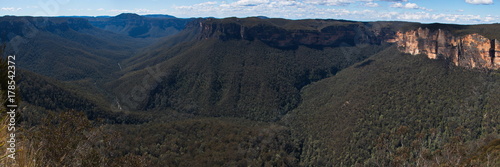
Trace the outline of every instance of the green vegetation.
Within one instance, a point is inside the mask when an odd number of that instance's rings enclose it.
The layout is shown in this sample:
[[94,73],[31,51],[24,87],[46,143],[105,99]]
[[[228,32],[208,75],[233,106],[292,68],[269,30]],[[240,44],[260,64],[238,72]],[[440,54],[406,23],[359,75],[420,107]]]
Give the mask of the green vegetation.
[[[299,104],[300,100],[299,92],[302,87],[308,84],[333,75],[340,70],[360,61],[384,48],[386,46],[376,46],[362,45],[355,47],[346,47],[315,49],[302,46],[295,50],[283,50],[270,47],[259,41],[248,41],[236,40],[222,41],[211,39],[193,43],[187,43],[153,52],[160,52],[156,56],[135,66],[131,66],[126,70],[133,70],[138,67],[151,66],[155,71],[165,72],[161,76],[161,82],[145,91],[146,97],[136,109],[149,110],[158,110],[171,108],[181,112],[207,116],[227,116],[248,118],[254,120],[275,121]],[[156,80],[151,77],[145,84],[143,77],[150,75],[150,70],[146,69],[130,72],[108,86],[114,88],[114,92],[124,95],[132,94],[132,88],[136,85],[155,85]],[[352,53],[348,56],[344,53]]]
[[[3,82],[8,80],[7,76],[7,72],[5,72],[0,74],[0,81],[2,81],[0,84],[0,99],[1,103],[0,108],[0,149],[5,150],[6,150],[8,146],[7,142],[9,135],[8,131],[7,130],[8,118],[6,106],[4,105],[6,94],[7,86],[7,82]],[[3,152],[5,153],[0,154],[0,163],[3,164],[10,164],[13,162],[9,161],[8,162],[7,156],[8,156],[7,152]],[[0,56],[0,71],[8,70],[7,69],[7,62],[4,58]],[[3,54],[4,47],[0,46],[0,55],[4,55]]]
[[456,36],[463,36],[468,34],[477,33],[482,35],[490,39],[500,39],[500,33],[498,33],[498,29],[500,29],[500,24],[494,24],[472,25],[462,25],[444,24],[440,24],[438,23],[430,24],[410,23],[408,24],[404,24],[401,28],[402,31],[413,30],[419,28],[427,28],[433,30],[437,30],[439,29],[444,30],[450,32]]
[[300,160],[303,165],[338,165],[355,164],[372,166],[441,165],[447,164],[453,166],[465,163],[465,159],[472,156],[476,148],[471,146],[480,142],[481,138],[498,138],[500,123],[500,107],[498,103],[500,85],[498,71],[486,72],[455,67],[442,60],[430,60],[423,56],[402,55],[392,47],[363,62],[342,71],[335,76],[310,85],[303,89],[303,103],[282,122],[294,127],[294,136],[305,139],[304,150]]
[[119,34],[126,35],[136,38],[159,38],[167,36],[173,35],[184,29],[187,23],[195,19],[181,19],[173,17],[167,17],[161,16],[157,17],[151,16],[140,16],[136,14],[128,13],[124,13],[114,17],[106,18],[92,17],[88,17],[89,23],[96,27]]
[[[107,80],[113,77],[113,72],[120,70],[119,61],[133,56],[136,51],[154,42],[156,40],[135,38],[111,33],[94,27],[85,20],[76,18],[47,18],[25,17],[0,17],[0,37],[1,41],[14,41],[7,44],[6,53],[20,55],[17,60],[19,63],[17,66],[34,72],[60,80],[71,81],[86,79],[91,78],[95,80]],[[21,33],[22,28],[27,30]]]
[[259,123],[241,119],[207,118],[196,118],[165,123],[156,122],[134,126],[120,125],[114,126],[122,137],[123,135],[123,143],[115,150],[120,154],[132,153],[139,155],[145,155],[147,159],[157,166],[262,166],[296,166],[298,162],[298,156],[299,154],[298,145],[290,140],[291,138],[288,128],[274,124],[264,123]]
[[[445,60],[429,60],[423,55],[412,56],[399,53],[395,47],[380,41],[397,30],[416,27],[440,28],[458,34],[482,31],[488,37],[494,37],[498,25],[484,25],[468,26],[395,22],[378,22],[368,23],[337,20],[296,20],[251,18],[197,19],[190,23],[154,18],[145,19],[135,15],[122,15],[112,23],[108,22],[111,18],[91,20],[92,25],[86,19],[60,18],[0,17],[0,39],[10,41],[6,50],[20,55],[17,61],[20,93],[22,98],[19,129],[18,158],[13,166],[213,166],[500,166],[500,72],[493,70],[472,70],[454,66]],[[242,30],[252,26],[260,38],[276,34],[281,37],[265,40],[239,37]],[[212,34],[202,34],[200,24],[227,24]],[[168,23],[162,33],[172,36],[153,40],[155,26]],[[328,32],[333,43],[313,43],[323,39],[315,33]],[[4,123],[0,121],[0,147],[5,143]],[[5,73],[0,73],[0,96],[5,88]],[[124,25],[119,29],[102,30],[93,26],[105,28],[109,24]],[[142,20],[153,25],[132,24],[134,20]],[[280,42],[289,42],[291,46],[281,47]],[[0,59],[0,70],[5,68],[5,62]],[[188,30],[177,32],[185,23]],[[20,33],[21,27],[33,32]],[[1,106],[1,119],[6,108]],[[0,159],[0,166],[8,163]],[[9,33],[18,35],[15,40]],[[341,31],[343,35],[331,36]],[[312,31],[313,36],[303,35]]]
[[[118,167],[125,166],[218,166],[298,166],[299,145],[291,140],[291,134],[288,128],[274,124],[248,121],[243,119],[219,118],[187,118],[168,121],[164,118],[140,125],[114,124],[105,124],[101,122],[88,120],[83,113],[75,111],[59,112],[60,113],[48,112],[41,124],[25,131],[23,139],[30,148],[22,153],[33,155],[27,159],[36,162],[33,166],[114,166]],[[27,163],[18,161],[18,164]]]

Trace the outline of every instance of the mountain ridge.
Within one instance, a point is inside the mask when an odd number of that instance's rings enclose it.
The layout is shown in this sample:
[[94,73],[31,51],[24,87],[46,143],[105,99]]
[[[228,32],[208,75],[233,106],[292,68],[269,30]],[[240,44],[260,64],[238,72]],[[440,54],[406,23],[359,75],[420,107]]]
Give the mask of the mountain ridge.
[[167,15],[141,15],[130,13],[123,13],[114,17],[100,18],[96,18],[92,17],[86,18],[92,25],[108,31],[137,38],[159,38],[169,36],[177,33],[183,30],[186,25],[194,19],[190,18],[184,19],[174,17],[170,17]]
[[[133,14],[125,14],[117,17],[101,18],[74,18],[0,17],[0,38],[7,43],[7,54],[16,54],[21,79],[19,84],[24,102],[22,115],[24,119],[26,153],[36,149],[35,159],[42,165],[55,166],[183,166],[419,166],[480,166],[487,163],[498,165],[500,124],[500,73],[493,68],[488,68],[488,44],[498,36],[498,25],[466,25],[425,24],[406,22],[363,22],[327,19],[290,20],[275,18],[200,18],[196,19],[150,18]],[[442,55],[456,51],[466,52],[459,60],[474,58],[475,68],[468,64],[456,66],[454,60]],[[450,41],[462,41],[470,35],[471,40],[454,45]]]
[[[215,21],[210,19],[192,23],[185,31],[193,32],[194,40],[169,47],[159,45],[155,48],[149,48],[147,52],[131,59],[144,60],[150,64],[141,62],[135,65],[127,63],[125,74],[119,80],[108,85],[109,88],[114,88],[117,96],[126,98],[135,91],[125,89],[139,83],[142,81],[133,78],[143,78],[149,74],[148,66],[164,73],[160,82],[156,82],[151,78],[145,79],[146,83],[153,83],[154,87],[147,86],[143,87],[142,92],[146,98],[138,98],[134,106],[139,106],[138,110],[152,110],[173,107],[184,112],[208,115],[242,116],[246,118],[261,120],[276,120],[299,103],[298,91],[305,85],[333,75],[340,70],[373,54],[385,47],[382,41],[376,45],[371,46],[367,43],[348,44],[340,39],[335,43],[319,44],[315,46],[308,43],[297,43],[292,47],[284,48],[259,38],[240,38],[240,27],[246,27],[244,20],[240,25],[233,23],[238,19],[231,18]],[[342,24],[338,27],[347,27],[344,22],[332,21],[318,22],[320,24]],[[252,17],[248,23],[260,26],[260,22],[269,23],[270,19],[253,23]],[[251,88],[261,91],[240,96],[240,92],[250,92]],[[266,31],[271,34],[286,31],[274,26],[276,31]],[[268,81],[262,80],[257,76],[264,76]],[[283,20],[283,24],[294,21]],[[259,105],[251,101],[262,101]],[[131,104],[121,100],[120,104]],[[211,25],[217,25],[214,29],[210,29]],[[249,52],[247,53],[239,51],[235,48]],[[309,52],[316,56],[309,57]],[[187,106],[192,106],[192,108],[183,108]],[[259,47],[262,51],[257,51]],[[148,58],[139,58],[143,56]],[[191,90],[200,90],[195,92]]]

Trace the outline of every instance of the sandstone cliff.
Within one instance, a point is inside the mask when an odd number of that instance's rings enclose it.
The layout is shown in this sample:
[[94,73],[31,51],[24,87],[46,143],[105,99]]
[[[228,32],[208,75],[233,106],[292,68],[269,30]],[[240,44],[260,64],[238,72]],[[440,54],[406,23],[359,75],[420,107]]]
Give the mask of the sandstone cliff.
[[247,19],[228,18],[223,20],[209,19],[199,22],[199,39],[215,38],[223,40],[237,39],[248,40],[259,40],[273,47],[286,48],[293,48],[302,45],[312,47],[354,46],[358,44],[371,44],[378,45],[384,42],[394,35],[395,31],[382,23],[367,23],[332,20],[314,20],[310,21],[305,25],[290,25],[298,22],[278,20],[268,21],[264,19],[247,18]]
[[450,31],[436,28],[420,28],[404,32],[398,30],[402,27],[408,27],[411,23],[393,23],[375,22],[371,23],[353,22],[337,20],[308,20],[307,24],[300,24],[300,21],[291,22],[284,20],[275,20],[251,18],[243,19],[233,18],[221,19],[223,20],[213,19],[201,20],[189,26],[198,30],[198,39],[203,39],[214,38],[224,40],[229,40],[233,39],[242,40],[258,40],[263,42],[272,47],[285,48],[295,48],[301,45],[315,48],[345,46],[354,46],[360,44],[379,45],[385,42],[396,43],[402,52],[414,55],[420,54],[424,54],[433,59],[446,59],[458,66],[473,68],[500,69],[500,42],[495,39],[489,39],[477,33],[471,33],[466,35],[460,36],[453,34]]
[[431,59],[435,59],[439,58],[451,60],[455,65],[470,68],[475,68],[500,69],[500,42],[495,39],[489,39],[476,33],[458,37],[453,35],[449,32],[438,29],[439,30],[432,30],[425,28],[426,29],[418,28],[420,29],[403,32],[397,32],[394,39],[388,40],[388,42],[392,42],[397,44],[400,51],[414,55],[421,54],[425,54]]

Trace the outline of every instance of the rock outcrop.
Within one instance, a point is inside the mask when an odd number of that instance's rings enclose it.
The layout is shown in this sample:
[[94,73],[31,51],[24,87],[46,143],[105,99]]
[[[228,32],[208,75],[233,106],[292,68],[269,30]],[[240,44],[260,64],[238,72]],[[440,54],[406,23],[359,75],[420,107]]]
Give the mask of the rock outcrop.
[[461,36],[456,35],[447,30],[439,29],[420,28],[403,32],[398,30],[410,24],[408,23],[387,23],[379,22],[371,23],[353,22],[334,20],[309,20],[308,24],[293,23],[282,20],[267,21],[270,19],[246,18],[248,19],[228,18],[226,19],[209,19],[201,20],[195,24],[191,24],[191,28],[195,26],[198,32],[198,39],[203,39],[214,38],[222,40],[258,40],[272,47],[283,48],[295,48],[301,45],[316,48],[346,46],[354,46],[360,44],[379,45],[385,42],[396,43],[402,52],[414,55],[422,54],[426,55],[431,59],[446,59],[452,62],[456,65],[471,68],[500,69],[500,42],[495,39],[489,39],[477,33],[473,33]]
[[259,40],[273,47],[284,48],[293,48],[302,45],[312,47],[354,46],[358,44],[373,44],[377,45],[382,43],[394,35],[395,31],[387,27],[379,27],[375,28],[371,23],[351,22],[334,20],[313,20],[315,25],[300,25],[295,27],[291,27],[285,23],[281,25],[271,21],[269,22],[265,19],[258,19],[254,18],[248,19],[229,18],[221,20],[213,19],[208,19],[199,23],[200,33],[199,39],[215,38],[223,40],[237,39],[248,40]]
[[458,37],[446,31],[425,29],[419,28],[420,29],[403,32],[397,32],[394,39],[388,40],[388,42],[392,42],[397,44],[400,51],[414,55],[423,54],[427,55],[431,59],[437,59],[439,58],[451,60],[455,65],[470,68],[500,69],[500,43],[495,39],[489,39],[481,35],[476,33]]

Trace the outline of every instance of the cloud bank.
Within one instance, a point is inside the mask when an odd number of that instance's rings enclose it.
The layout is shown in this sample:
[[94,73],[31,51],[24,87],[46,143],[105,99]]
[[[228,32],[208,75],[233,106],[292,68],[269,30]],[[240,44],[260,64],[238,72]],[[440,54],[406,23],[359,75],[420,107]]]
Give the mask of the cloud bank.
[[3,7],[1,8],[0,9],[0,10],[4,11],[8,11],[12,12],[21,10],[22,8],[7,7]]
[[488,5],[493,4],[493,0],[465,0],[466,3],[478,5]]
[[[207,13],[214,17],[236,17],[263,16],[296,19],[313,18],[336,19],[342,19],[366,21],[391,20],[406,21],[423,22],[430,23],[434,22],[451,23],[468,24],[492,22],[500,22],[500,17],[490,15],[486,16],[466,14],[459,13],[455,14],[434,12],[432,9],[428,9],[406,0],[306,0],[302,1],[294,0],[239,0],[230,3],[226,2],[207,2],[186,6],[175,6],[173,15],[181,17],[189,16],[190,17],[206,17]],[[346,5],[357,6],[364,6],[364,8],[345,8]],[[390,2],[384,7],[375,2],[382,2],[384,1]],[[492,0],[466,0],[469,1],[481,1],[481,3],[487,3]],[[401,10],[390,10],[390,8],[397,8]],[[339,6],[330,8],[329,6]]]

